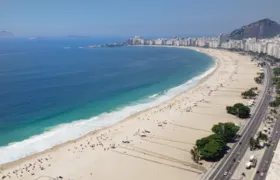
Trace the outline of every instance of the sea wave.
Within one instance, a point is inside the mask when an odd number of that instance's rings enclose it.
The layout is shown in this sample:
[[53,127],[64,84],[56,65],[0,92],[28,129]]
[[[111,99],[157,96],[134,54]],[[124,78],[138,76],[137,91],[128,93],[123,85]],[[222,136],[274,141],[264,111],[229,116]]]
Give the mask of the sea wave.
[[27,52],[18,52],[16,53],[4,53],[0,54],[0,56],[5,56],[16,55],[23,54],[27,54]]
[[149,99],[151,99],[156,97],[160,94],[154,94],[150,96],[149,95]]
[[19,142],[12,143],[4,147],[0,147],[0,164],[11,162],[19,159],[36,153],[41,152],[54,146],[80,137],[86,134],[91,131],[96,130],[113,125],[135,113],[154,107],[173,98],[183,92],[191,88],[196,85],[199,80],[205,77],[215,70],[215,65],[205,72],[195,77],[183,84],[163,92],[161,95],[155,94],[149,97],[148,99],[112,112],[100,114],[99,116],[93,117],[89,119],[82,119],[71,123],[63,124],[57,126],[50,129],[39,135],[33,136],[23,141]]

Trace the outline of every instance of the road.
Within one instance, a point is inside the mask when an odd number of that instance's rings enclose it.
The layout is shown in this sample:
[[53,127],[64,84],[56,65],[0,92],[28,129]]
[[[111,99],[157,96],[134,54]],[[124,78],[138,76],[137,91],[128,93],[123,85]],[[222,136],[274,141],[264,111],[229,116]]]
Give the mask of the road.
[[[270,66],[267,65],[265,69],[266,71],[264,85],[264,92],[260,98],[260,100],[256,107],[256,109],[254,113],[250,119],[250,122],[246,124],[246,127],[245,127],[243,132],[242,132],[240,140],[232,146],[232,147],[229,151],[221,161],[212,174],[208,179],[215,180],[230,180],[232,175],[234,172],[240,161],[243,157],[245,153],[249,146],[249,141],[251,137],[255,135],[262,121],[265,116],[271,97],[270,94],[267,93],[268,89],[272,86],[271,77],[272,72]],[[224,173],[227,172],[227,174]]]
[[280,138],[280,120],[278,119],[277,119],[274,126],[273,131],[271,135],[270,141],[271,140],[273,145],[268,147],[267,148],[259,164],[258,170],[254,177],[254,180],[265,180],[267,173],[268,170],[270,165],[271,164],[275,149],[276,149]]

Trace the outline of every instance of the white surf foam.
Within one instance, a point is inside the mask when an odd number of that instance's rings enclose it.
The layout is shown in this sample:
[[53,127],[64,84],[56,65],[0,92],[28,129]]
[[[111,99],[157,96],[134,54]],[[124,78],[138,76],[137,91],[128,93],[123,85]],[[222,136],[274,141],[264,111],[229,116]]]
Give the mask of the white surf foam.
[[177,95],[187,90],[196,85],[199,80],[205,77],[209,74],[215,70],[215,66],[198,76],[193,78],[187,82],[181,85],[164,92],[163,94],[159,96],[157,94],[151,95],[154,97],[150,101],[129,106],[123,108],[114,112],[108,113],[104,113],[98,116],[88,119],[84,119],[73,122],[72,123],[62,124],[47,131],[42,134],[31,137],[23,141],[9,144],[8,146],[0,147],[0,164],[9,162],[14,161],[32,154],[43,151],[54,146],[80,137],[93,130],[97,130],[114,124],[133,114],[147,109],[158,105],[164,102],[173,98]]
[[151,99],[156,97],[160,94],[154,94],[150,96],[149,95],[149,99]]

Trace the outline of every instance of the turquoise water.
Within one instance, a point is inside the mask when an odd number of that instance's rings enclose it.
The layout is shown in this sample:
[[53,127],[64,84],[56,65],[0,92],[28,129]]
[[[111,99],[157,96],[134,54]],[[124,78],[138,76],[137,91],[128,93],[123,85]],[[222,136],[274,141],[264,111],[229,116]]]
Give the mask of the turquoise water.
[[16,159],[25,155],[43,150],[52,146],[80,136],[92,130],[113,124],[131,114],[147,108],[170,98],[180,92],[175,90],[168,94],[168,90],[188,82],[191,86],[191,79],[209,69],[214,63],[211,57],[196,51],[177,48],[137,47],[99,48],[93,49],[83,48],[95,42],[78,40],[56,40],[40,41],[15,40],[4,43],[0,41],[0,80],[1,88],[0,97],[1,101],[0,110],[0,154],[5,156],[4,162]]

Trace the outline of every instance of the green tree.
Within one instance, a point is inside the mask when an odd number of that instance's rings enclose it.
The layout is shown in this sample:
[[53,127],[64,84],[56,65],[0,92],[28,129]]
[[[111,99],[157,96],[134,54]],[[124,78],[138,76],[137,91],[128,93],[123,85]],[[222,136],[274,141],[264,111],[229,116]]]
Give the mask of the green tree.
[[258,134],[258,139],[261,140],[268,141],[268,136],[260,131]]
[[239,129],[240,128],[233,123],[229,122],[227,123],[220,123],[213,126],[211,130],[216,134],[223,136],[226,140],[227,142],[232,140],[234,139],[236,135],[239,130]]
[[253,149],[254,151],[257,144],[256,140],[255,139],[251,137],[249,143],[250,148],[251,152]]
[[237,103],[235,104],[234,104],[233,108],[238,109],[244,107],[245,105],[241,103]]
[[235,108],[231,106],[228,106],[226,107],[227,113],[234,115],[236,115],[236,109]]
[[257,147],[260,143],[260,138],[258,136],[255,140],[255,147]]
[[197,149],[193,148],[191,151],[192,156],[195,161],[197,157],[196,154],[197,150],[198,151],[201,159],[207,160],[210,161],[215,161],[219,159],[225,154],[226,150],[226,146],[227,142],[228,142],[234,138],[239,129],[240,128],[232,123],[220,123],[218,124],[217,124],[212,127],[212,132],[213,130],[214,134],[208,136],[197,140],[196,145]]
[[258,76],[254,78],[256,82],[256,83],[261,84],[263,81],[264,77],[264,73],[258,73]]
[[226,139],[222,136],[217,134],[213,134],[211,135],[206,137],[198,140],[196,141],[196,145],[200,153],[201,157],[202,158],[206,160],[216,160],[224,154],[224,150],[226,146]]
[[273,107],[278,107],[280,104],[280,96],[279,96],[277,97],[276,97],[274,101],[270,102],[270,106]]
[[199,139],[196,141],[196,145],[198,148],[200,150],[204,148],[206,144],[208,144],[210,141],[209,135],[208,137],[206,137]]
[[275,68],[274,67],[273,72],[276,76],[279,76],[280,74],[280,68]]
[[226,139],[224,137],[217,134],[213,134],[211,135],[210,135],[206,137],[200,139],[196,141],[196,146],[198,147],[199,151],[202,149],[208,144],[212,141],[215,141],[221,144],[226,144]]
[[209,142],[214,141],[218,142],[221,146],[225,146],[227,142],[225,138],[222,136],[218,134],[213,134],[209,136],[208,136],[210,140],[211,141]]
[[246,106],[244,106],[237,109],[238,114],[236,115],[240,118],[249,118],[250,116],[250,108]]
[[257,94],[256,95],[255,90],[257,90],[257,88],[252,88],[248,90],[241,93],[241,96],[245,99],[252,98],[256,96]]
[[214,161],[218,160],[224,153],[223,153],[225,149],[225,144],[220,144],[219,142],[215,141],[210,141],[200,152],[200,153],[203,158],[203,159],[207,160]]
[[195,145],[191,150],[190,152],[192,156],[192,159],[195,161],[193,162],[199,163],[200,157],[200,153],[197,147]]
[[272,80],[274,85],[275,85],[280,82],[280,77],[273,77]]
[[226,107],[227,113],[234,115],[235,115],[240,118],[246,118],[250,117],[250,108],[241,103],[238,103],[233,106],[228,106]]

